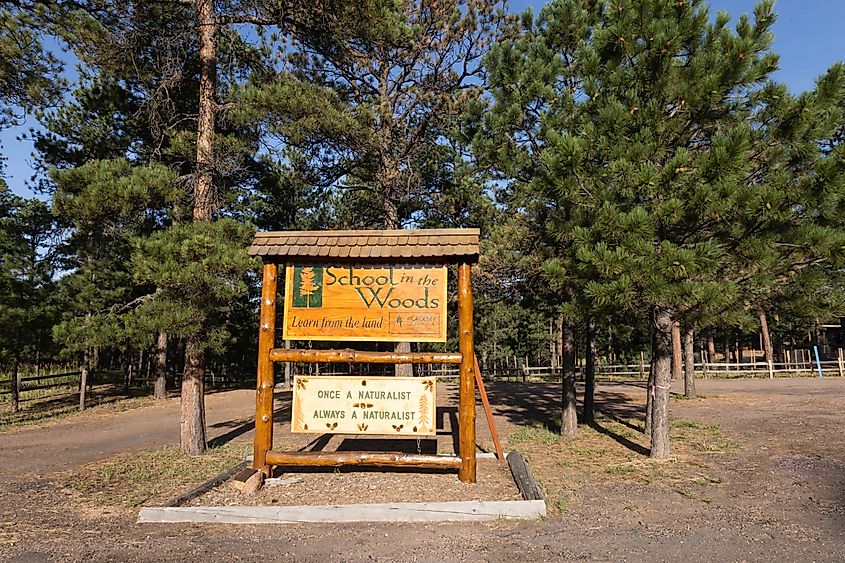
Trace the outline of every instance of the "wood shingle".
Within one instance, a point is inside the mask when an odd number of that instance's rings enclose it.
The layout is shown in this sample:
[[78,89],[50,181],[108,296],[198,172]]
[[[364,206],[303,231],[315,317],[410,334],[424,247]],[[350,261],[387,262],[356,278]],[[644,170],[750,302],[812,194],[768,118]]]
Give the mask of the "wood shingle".
[[282,262],[291,261],[315,261],[336,260],[354,262],[418,261],[425,262],[476,262],[479,254],[479,229],[427,229],[423,230],[372,230],[350,231],[282,231],[257,233],[248,251],[251,256],[260,256],[266,261]]

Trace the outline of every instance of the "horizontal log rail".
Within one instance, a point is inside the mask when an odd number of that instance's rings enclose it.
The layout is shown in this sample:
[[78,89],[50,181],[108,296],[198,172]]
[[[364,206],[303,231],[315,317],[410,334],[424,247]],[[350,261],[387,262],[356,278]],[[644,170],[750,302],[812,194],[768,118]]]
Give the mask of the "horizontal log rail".
[[350,349],[332,350],[288,349],[276,348],[270,350],[269,356],[271,361],[276,362],[338,363],[360,363],[407,364],[411,363],[426,364],[442,363],[447,364],[461,364],[461,353],[407,353],[362,351]]
[[461,464],[461,458],[454,456],[442,456],[426,454],[411,454],[396,452],[363,452],[359,451],[341,452],[285,452],[272,450],[266,452],[266,464],[271,465],[307,467],[373,466],[384,467],[412,467],[432,469],[458,469]]
[[22,382],[37,381],[60,378],[62,377],[79,376],[81,375],[81,371],[77,370],[77,371],[66,372],[62,373],[53,374],[38,376],[23,377],[19,380]]

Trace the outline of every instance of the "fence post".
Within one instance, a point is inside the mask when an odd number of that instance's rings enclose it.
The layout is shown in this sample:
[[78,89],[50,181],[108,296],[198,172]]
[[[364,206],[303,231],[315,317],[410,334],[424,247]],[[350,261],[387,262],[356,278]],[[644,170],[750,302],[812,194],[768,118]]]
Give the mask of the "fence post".
[[841,377],[845,376],[845,366],[843,363],[843,352],[842,348],[838,348],[838,364],[839,376]]
[[17,413],[19,409],[20,378],[19,362],[16,357],[13,367],[13,371],[11,381],[12,405],[12,412]]
[[639,371],[640,380],[644,380],[644,354],[641,350],[640,354],[640,358]]

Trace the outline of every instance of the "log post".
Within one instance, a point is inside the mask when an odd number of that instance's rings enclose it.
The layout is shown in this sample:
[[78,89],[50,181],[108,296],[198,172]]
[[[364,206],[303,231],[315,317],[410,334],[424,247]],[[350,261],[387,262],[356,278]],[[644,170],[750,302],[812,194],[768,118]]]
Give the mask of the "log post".
[[79,411],[83,411],[86,406],[86,397],[87,385],[90,368],[90,361],[89,354],[90,348],[86,346],[83,356],[83,360],[80,372],[79,403]]
[[841,377],[845,376],[845,364],[843,361],[843,352],[842,348],[838,348],[838,366],[839,376]]
[[476,483],[475,388],[474,373],[473,369],[474,357],[473,302],[470,277],[471,273],[470,264],[463,263],[458,266],[459,345],[461,355],[460,378],[459,429],[459,455],[461,459],[461,464],[458,475],[461,482]]
[[278,265],[274,263],[265,263],[263,267],[263,277],[260,310],[260,325],[258,343],[258,355],[256,409],[253,468],[260,470],[268,477],[270,473],[270,468],[266,463],[266,452],[272,449],[273,419],[273,400],[274,378],[273,363],[270,358],[270,350],[274,348],[275,338],[276,310]]
[[11,388],[12,402],[11,409],[13,413],[17,413],[19,411],[20,393],[20,389],[21,381],[19,365],[19,359],[15,356],[11,381]]

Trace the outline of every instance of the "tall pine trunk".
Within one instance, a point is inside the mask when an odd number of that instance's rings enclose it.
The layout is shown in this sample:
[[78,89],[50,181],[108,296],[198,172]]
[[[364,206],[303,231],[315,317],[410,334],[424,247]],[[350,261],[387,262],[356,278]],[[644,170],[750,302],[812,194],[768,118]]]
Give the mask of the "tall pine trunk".
[[196,162],[193,215],[193,221],[211,221],[215,204],[213,176],[215,122],[216,56],[215,38],[216,26],[213,0],[195,0],[199,26],[199,54],[200,72],[196,154]]
[[656,338],[653,330],[652,329],[651,350],[651,359],[649,363],[649,373],[647,385],[647,395],[645,419],[643,433],[650,436],[652,425],[652,407],[654,395],[654,372],[654,359],[656,356]]
[[596,324],[595,319],[591,317],[587,324],[585,366],[585,382],[583,404],[583,422],[586,424],[592,423],[594,419],[595,372],[596,346]]
[[667,306],[655,306],[653,316],[653,329],[655,341],[654,351],[655,355],[652,359],[654,370],[654,382],[652,388],[653,398],[651,408],[652,413],[651,428],[651,450],[650,454],[652,458],[661,459],[667,458],[670,454],[669,425],[669,404],[671,380],[671,366],[673,350],[672,339],[673,325],[673,311]]
[[759,313],[759,318],[765,358],[770,378],[773,378],[773,369],[774,359],[773,348],[765,312],[761,310]]
[[672,365],[671,376],[674,381],[680,378],[682,370],[682,348],[680,324],[679,322],[675,322],[672,327],[672,331],[671,335],[672,339]]
[[557,366],[560,371],[561,377],[563,377],[563,315],[558,315],[555,319],[555,347],[557,350]]
[[715,361],[715,357],[716,353],[714,337],[713,333],[713,329],[707,330],[706,339],[708,362],[712,363]]
[[563,318],[563,365],[562,384],[563,400],[561,418],[561,435],[571,437],[577,435],[577,420],[575,374],[575,339],[573,323],[569,319]]
[[695,398],[696,394],[694,372],[694,336],[692,328],[687,328],[684,332],[683,344],[684,360],[684,390],[686,398]]
[[[194,201],[192,218],[194,222],[210,222],[213,217],[215,198],[213,182],[214,144],[216,104],[215,100],[216,78],[216,51],[215,42],[216,22],[213,0],[195,0],[199,27],[199,54],[200,74],[196,153],[196,166],[194,186]],[[199,333],[188,338],[185,345],[185,361],[181,392],[181,417],[180,440],[182,452],[192,455],[200,455],[206,448],[204,400],[205,352],[202,346],[200,335],[205,327],[199,327]]]
[[205,358],[202,346],[197,337],[189,337],[186,342],[185,349],[185,366],[182,380],[181,395],[180,444],[182,452],[191,455],[198,455],[203,453],[207,447],[206,438],[204,404],[204,390]]
[[166,331],[159,330],[156,346],[155,378],[154,397],[157,399],[165,399],[166,395],[167,379],[166,381],[167,369],[166,371],[168,338]]

